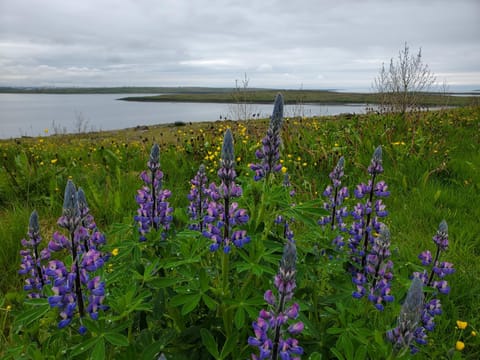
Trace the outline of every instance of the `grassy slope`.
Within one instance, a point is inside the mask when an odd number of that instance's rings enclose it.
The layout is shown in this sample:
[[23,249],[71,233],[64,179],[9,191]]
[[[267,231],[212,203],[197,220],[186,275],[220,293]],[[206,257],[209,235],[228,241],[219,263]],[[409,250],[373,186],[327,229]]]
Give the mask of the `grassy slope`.
[[[447,334],[459,318],[480,326],[480,316],[472,309],[478,309],[480,286],[477,277],[480,272],[480,226],[478,220],[480,216],[480,107],[429,113],[412,117],[406,122],[399,118],[376,115],[356,116],[352,118],[330,117],[319,119],[290,119],[285,122],[283,130],[284,147],[282,155],[300,199],[320,198],[328,179],[328,175],[340,154],[347,159],[345,184],[352,190],[356,183],[366,180],[365,171],[373,149],[380,143],[384,148],[384,178],[393,194],[386,201],[390,214],[388,219],[392,234],[396,278],[406,278],[418,262],[416,257],[421,250],[433,248],[431,238],[441,220],[446,219],[449,225],[450,248],[444,259],[455,264],[456,274],[449,279],[453,291],[444,303],[444,314],[438,325],[440,333]],[[12,303],[22,300],[21,280],[17,274],[19,241],[25,234],[29,214],[34,207],[39,210],[45,234],[51,234],[61,209],[63,187],[69,175],[84,187],[99,227],[110,233],[109,241],[115,242],[114,223],[123,222],[129,223],[136,208],[133,196],[140,183],[137,176],[145,166],[146,157],[152,142],[160,143],[166,187],[173,190],[172,202],[176,208],[185,207],[188,182],[201,162],[206,163],[211,175],[215,173],[215,160],[205,159],[217,152],[225,126],[232,127],[236,142],[236,153],[240,177],[252,175],[247,169],[248,163],[254,161],[253,153],[266,128],[266,121],[198,123],[180,127],[165,125],[142,131],[131,130],[79,135],[55,136],[39,139],[0,141],[1,164],[4,171],[0,172],[0,230],[2,234],[0,261],[7,269],[0,282],[0,294],[9,292],[8,301]],[[10,172],[17,177],[17,184],[12,183]]]

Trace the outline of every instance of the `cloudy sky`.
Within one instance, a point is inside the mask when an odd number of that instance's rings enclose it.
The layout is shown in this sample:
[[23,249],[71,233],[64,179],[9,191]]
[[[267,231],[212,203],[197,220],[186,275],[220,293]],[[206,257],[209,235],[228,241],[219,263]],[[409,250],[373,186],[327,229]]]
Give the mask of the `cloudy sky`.
[[247,74],[250,87],[362,89],[369,89],[383,62],[388,63],[407,42],[414,53],[421,47],[423,58],[440,83],[446,82],[450,89],[480,89],[480,0],[192,0],[0,0],[0,85],[33,86],[233,86]]

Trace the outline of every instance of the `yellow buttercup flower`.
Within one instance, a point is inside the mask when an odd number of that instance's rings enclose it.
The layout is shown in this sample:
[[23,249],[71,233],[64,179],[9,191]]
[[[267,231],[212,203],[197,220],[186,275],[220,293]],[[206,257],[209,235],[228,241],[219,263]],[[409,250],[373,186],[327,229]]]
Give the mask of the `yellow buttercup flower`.
[[112,254],[113,256],[117,256],[119,254],[119,250],[120,249],[116,248],[112,250]]
[[478,336],[477,335],[476,331],[472,331],[471,334],[471,336],[476,337],[474,336]]
[[464,330],[468,325],[468,323],[466,322],[462,322],[464,321],[457,320],[456,325],[457,323],[457,326],[460,330]]
[[457,341],[455,346],[456,348],[456,350],[461,351],[465,348],[465,346],[464,342],[460,341]]
[[284,172],[284,175],[287,171],[287,168],[283,166],[282,166],[281,170],[283,174]]

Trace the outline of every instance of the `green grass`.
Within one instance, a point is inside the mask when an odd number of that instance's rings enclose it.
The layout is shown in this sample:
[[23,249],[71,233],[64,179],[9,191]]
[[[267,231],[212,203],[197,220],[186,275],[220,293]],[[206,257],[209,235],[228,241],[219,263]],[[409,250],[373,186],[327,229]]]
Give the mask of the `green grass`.
[[[408,287],[408,277],[419,268],[418,253],[426,249],[433,251],[431,239],[443,218],[449,225],[450,247],[442,260],[455,263],[456,273],[448,278],[452,294],[442,298],[443,314],[438,318],[436,330],[429,336],[430,344],[420,359],[436,358],[443,359],[458,358],[477,359],[480,354],[480,343],[477,338],[468,339],[464,352],[451,352],[456,340],[455,321],[461,319],[480,329],[479,301],[480,245],[480,107],[470,107],[409,115],[405,121],[401,117],[373,114],[349,117],[296,118],[286,119],[282,131],[283,146],[281,157],[297,193],[295,201],[299,206],[312,202],[317,210],[321,207],[323,190],[329,182],[328,175],[341,154],[346,160],[344,184],[353,192],[353,187],[366,179],[366,170],[373,150],[379,145],[383,146],[385,171],[382,177],[387,183],[392,194],[386,201],[389,212],[387,223],[391,231],[395,279],[392,287],[398,301],[381,314],[350,299],[351,281],[324,258],[312,264],[313,244],[320,249],[330,247],[330,236],[300,220],[294,227],[299,253],[298,294],[310,332],[299,338],[308,353],[316,352],[332,357],[331,347],[347,352],[347,337],[358,347],[358,333],[373,328],[382,333],[394,325],[402,297]],[[223,134],[227,126],[233,130],[238,176],[247,196],[261,196],[261,189],[251,184],[252,172],[248,169],[267,127],[266,119],[243,122],[196,123],[184,126],[162,125],[140,131],[132,129],[116,131],[0,141],[0,229],[1,237],[0,262],[5,270],[0,279],[0,308],[11,307],[11,312],[0,311],[0,321],[6,316],[0,347],[26,346],[26,339],[15,332],[14,320],[27,306],[23,304],[22,279],[18,274],[20,241],[26,234],[30,212],[35,208],[39,213],[44,241],[58,228],[55,223],[61,212],[65,183],[70,178],[83,187],[99,228],[106,232],[109,250],[118,247],[126,256],[112,264],[128,271],[138,249],[131,249],[135,237],[131,227],[137,207],[134,196],[141,183],[138,176],[145,167],[151,145],[156,142],[161,148],[161,166],[165,176],[164,186],[172,191],[171,203],[175,209],[175,227],[179,232],[185,226],[187,199],[191,179],[201,163],[205,163],[210,180],[215,178]],[[201,306],[188,316],[183,317],[170,308],[165,310],[181,335],[195,340],[207,308]],[[135,349],[154,344],[149,336],[168,336],[156,327],[156,333],[128,334],[132,336],[129,348],[106,345],[111,358],[135,354]],[[202,342],[197,338],[197,346],[172,340],[164,349],[177,352],[177,358],[184,358]],[[178,239],[174,255],[201,252],[198,243],[189,243],[186,238]],[[136,288],[132,279],[125,279],[123,285],[112,277],[114,299],[120,299],[126,285]],[[272,276],[264,273],[254,284],[259,296],[269,287]],[[51,315],[45,322],[45,333],[38,329],[38,338],[54,333],[54,320]],[[241,337],[251,335],[250,323],[255,319],[246,311]],[[246,349],[246,339],[238,339],[239,354],[247,356],[253,349]],[[260,262],[273,272],[279,257],[278,251],[273,253],[274,262]],[[215,257],[207,256],[196,271],[216,263]],[[217,329],[221,322],[210,328],[218,342],[225,338]],[[63,347],[60,337],[49,340],[53,349]],[[252,199],[244,199],[241,205],[255,207]],[[52,358],[61,358],[61,351],[51,350]],[[333,327],[346,332],[336,334],[328,329]],[[136,311],[126,321],[134,323]],[[364,336],[373,343],[372,332]],[[157,313],[156,324],[164,322]],[[49,352],[39,344],[37,351]],[[179,272],[193,269],[179,266]],[[235,276],[234,283],[238,284],[243,279]],[[287,101],[294,94],[286,92]],[[350,289],[342,294],[337,289]],[[214,298],[220,295],[208,292]],[[262,306],[254,305],[257,312]]]

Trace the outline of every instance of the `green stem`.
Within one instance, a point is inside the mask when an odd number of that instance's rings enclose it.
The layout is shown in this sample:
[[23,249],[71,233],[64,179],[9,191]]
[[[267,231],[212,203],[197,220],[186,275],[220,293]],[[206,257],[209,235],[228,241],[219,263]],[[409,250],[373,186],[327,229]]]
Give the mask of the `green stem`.
[[223,252],[222,255],[222,262],[221,266],[222,272],[221,277],[222,275],[222,293],[225,297],[229,292],[229,255]]

